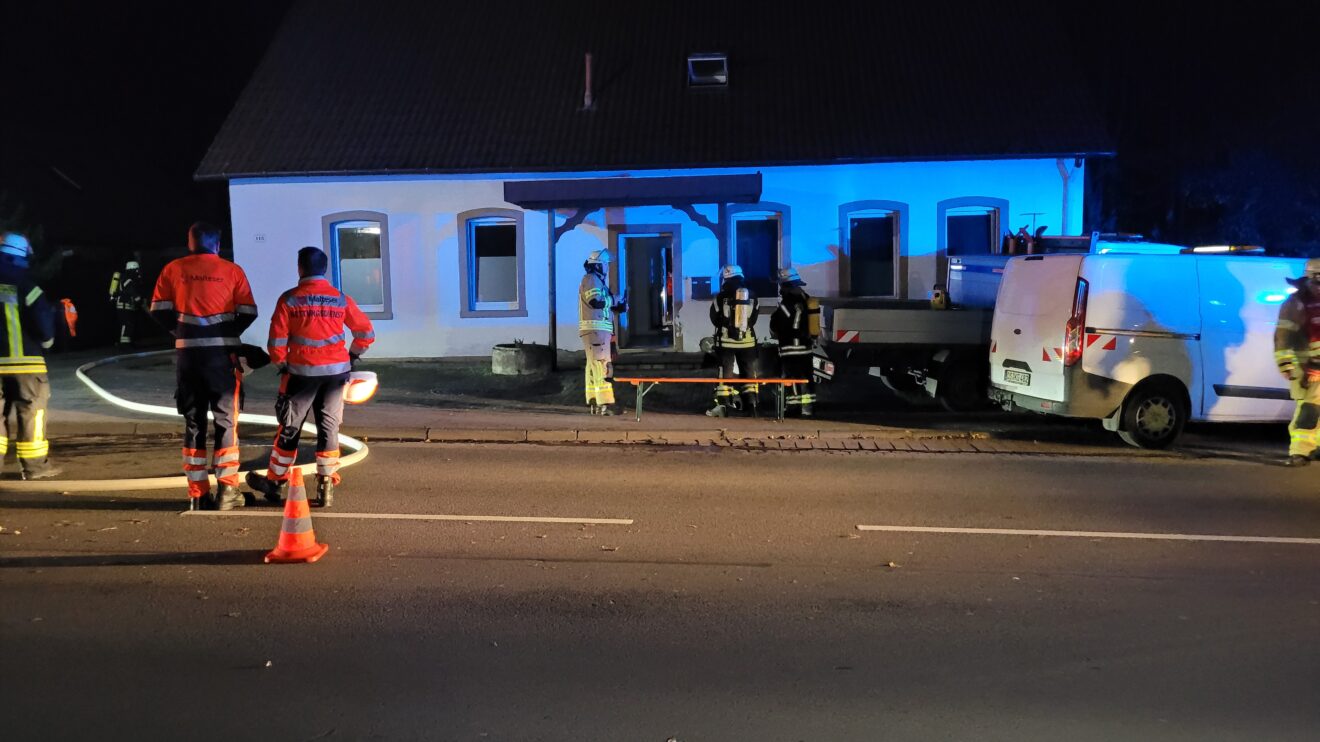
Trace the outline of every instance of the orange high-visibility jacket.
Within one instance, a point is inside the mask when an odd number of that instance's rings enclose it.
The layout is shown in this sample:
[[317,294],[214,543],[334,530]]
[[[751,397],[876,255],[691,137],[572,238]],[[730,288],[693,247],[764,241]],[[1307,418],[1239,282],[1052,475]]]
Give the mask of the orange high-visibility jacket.
[[[299,285],[280,296],[271,319],[268,346],[271,362],[277,366],[285,365],[290,373],[301,376],[327,376],[350,372],[350,354],[357,356],[364,353],[374,340],[375,336],[372,324],[351,298],[341,292],[320,275],[300,279]],[[352,336],[352,344],[345,344],[349,332]]]
[[155,285],[149,312],[169,328],[172,324],[176,348],[197,348],[210,347],[235,348],[240,345],[239,336],[256,318],[257,308],[245,272],[234,263],[211,253],[196,253],[171,261],[162,272]]

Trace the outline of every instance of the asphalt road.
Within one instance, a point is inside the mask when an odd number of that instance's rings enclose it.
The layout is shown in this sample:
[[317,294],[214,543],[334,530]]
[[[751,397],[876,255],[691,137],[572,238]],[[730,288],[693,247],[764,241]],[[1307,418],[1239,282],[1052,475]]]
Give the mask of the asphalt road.
[[[774,453],[724,449],[377,444],[369,461],[352,469],[331,517],[315,517],[317,534],[332,550],[316,565],[265,566],[259,556],[273,545],[280,521],[272,508],[263,515],[178,515],[181,495],[127,492],[112,498],[1,495],[0,509],[0,735],[5,739],[544,740],[915,740],[1316,739],[1320,719],[1320,470],[1292,471],[1245,461],[816,452]],[[859,530],[857,526],[1083,531],[1087,536]],[[483,516],[625,520],[629,524],[487,521]],[[348,514],[462,516],[453,520],[344,517]]]

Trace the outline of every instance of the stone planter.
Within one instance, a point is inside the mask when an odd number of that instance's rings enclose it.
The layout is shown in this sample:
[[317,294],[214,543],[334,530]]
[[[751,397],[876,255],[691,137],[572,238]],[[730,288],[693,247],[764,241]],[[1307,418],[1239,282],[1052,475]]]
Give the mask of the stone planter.
[[540,375],[549,373],[552,369],[554,360],[554,350],[545,345],[512,343],[495,345],[492,350],[491,363],[492,373],[496,375]]

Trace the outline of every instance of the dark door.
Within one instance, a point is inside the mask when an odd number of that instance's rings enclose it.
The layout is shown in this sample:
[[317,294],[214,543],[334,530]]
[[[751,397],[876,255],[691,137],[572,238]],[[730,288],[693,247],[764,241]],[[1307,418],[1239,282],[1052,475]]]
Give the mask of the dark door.
[[621,317],[619,340],[621,348],[672,348],[674,320],[672,234],[653,235],[623,235],[620,239],[620,289],[628,293],[629,311]]
[[855,217],[849,220],[849,266],[850,292],[852,296],[894,296],[896,292],[895,278],[896,262],[896,220],[894,215]]

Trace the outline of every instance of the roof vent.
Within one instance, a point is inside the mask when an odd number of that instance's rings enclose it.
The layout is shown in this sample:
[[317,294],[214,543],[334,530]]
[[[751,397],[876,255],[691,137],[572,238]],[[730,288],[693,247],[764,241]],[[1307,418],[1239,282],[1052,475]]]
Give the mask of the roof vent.
[[687,60],[687,73],[689,87],[725,87],[728,83],[728,70],[727,55],[723,53],[701,53],[688,55]]

